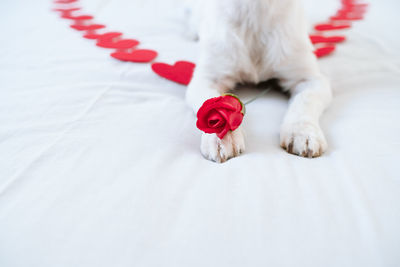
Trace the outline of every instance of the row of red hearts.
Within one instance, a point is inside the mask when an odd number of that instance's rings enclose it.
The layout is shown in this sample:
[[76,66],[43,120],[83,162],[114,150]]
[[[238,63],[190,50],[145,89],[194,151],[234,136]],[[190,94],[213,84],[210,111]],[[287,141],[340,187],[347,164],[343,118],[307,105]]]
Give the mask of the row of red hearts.
[[[70,27],[76,30],[85,32],[84,38],[96,40],[96,45],[105,48],[114,49],[114,52],[110,54],[113,58],[124,61],[139,63],[148,63],[153,61],[158,55],[156,51],[148,49],[137,49],[139,41],[132,39],[122,39],[122,32],[108,32],[100,34],[96,31],[106,28],[106,25],[90,23],[95,18],[90,15],[72,15],[81,8],[70,6],[76,4],[79,0],[56,0],[53,2],[61,6],[53,10],[61,13],[61,18],[73,21],[73,23]],[[363,19],[368,7],[367,3],[359,3],[358,0],[341,0],[341,6],[334,16],[329,18],[329,22],[316,25],[314,28],[315,32],[309,36],[315,47],[315,55],[319,58],[326,56],[334,52],[337,44],[345,41],[347,37],[341,36],[327,36],[323,34],[324,32],[347,29],[352,26],[351,22]],[[163,63],[152,63],[152,70],[159,75],[167,79],[185,85],[189,85],[196,64],[185,61],[177,61],[173,66]]]

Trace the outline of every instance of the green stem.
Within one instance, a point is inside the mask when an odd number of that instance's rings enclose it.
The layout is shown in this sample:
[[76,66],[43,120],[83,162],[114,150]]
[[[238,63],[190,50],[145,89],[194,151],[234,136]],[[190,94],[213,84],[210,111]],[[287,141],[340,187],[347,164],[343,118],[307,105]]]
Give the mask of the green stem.
[[258,95],[255,97],[244,103],[244,105],[247,105],[253,102],[270,91],[273,88],[269,87],[271,88],[268,88],[264,90]]

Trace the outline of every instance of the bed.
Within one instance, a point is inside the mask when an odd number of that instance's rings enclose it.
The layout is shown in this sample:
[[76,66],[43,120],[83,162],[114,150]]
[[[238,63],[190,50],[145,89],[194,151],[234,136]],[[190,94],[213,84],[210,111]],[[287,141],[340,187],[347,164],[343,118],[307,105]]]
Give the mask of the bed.
[[[310,160],[288,154],[279,147],[279,127],[287,106],[287,98],[279,93],[270,93],[249,106],[244,124],[247,138],[246,153],[221,165],[203,159],[199,151],[200,133],[195,126],[195,117],[184,101],[185,87],[155,75],[148,64],[123,63],[111,58],[108,51],[94,46],[93,41],[84,39],[53,11],[53,3],[47,0],[27,1],[1,0],[0,8],[0,267],[50,266],[142,267],[205,267],[282,266],[311,267],[400,266],[400,121],[400,39],[396,31],[399,4],[396,0],[373,1],[366,19],[347,31],[348,40],[332,55],[320,60],[321,67],[331,80],[334,91],[334,101],[323,117],[321,123],[330,145],[328,152],[322,157]],[[147,47],[161,52],[156,61],[172,63],[178,60],[197,61],[198,44],[184,38],[184,22],[177,14],[183,3],[177,0],[81,0],[80,5],[108,27],[139,39]],[[338,6],[337,0],[316,1],[306,0],[306,11],[311,24],[325,20]],[[254,95],[254,91],[250,89],[239,93],[244,99]]]

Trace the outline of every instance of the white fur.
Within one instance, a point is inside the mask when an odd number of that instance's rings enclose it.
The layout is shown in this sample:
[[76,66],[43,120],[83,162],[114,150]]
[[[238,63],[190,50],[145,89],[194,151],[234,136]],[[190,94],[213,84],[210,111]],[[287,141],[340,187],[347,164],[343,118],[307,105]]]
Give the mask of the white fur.
[[[327,148],[326,140],[319,125],[319,117],[330,102],[331,96],[330,86],[326,78],[320,73],[310,40],[309,40],[305,21],[299,0],[197,0],[197,7],[193,10],[192,25],[196,25],[198,20],[201,48],[201,55],[192,80],[187,90],[186,99],[196,112],[205,100],[218,96],[234,88],[236,84],[245,82],[256,83],[273,78],[278,78],[283,88],[291,93],[290,105],[281,128],[281,146],[291,153],[302,156],[313,157],[321,155]],[[223,162],[241,153],[244,149],[244,144],[242,130],[240,129],[220,140],[214,135],[203,134],[201,150],[205,157],[216,162]],[[194,37],[194,31],[190,30],[190,35]]]

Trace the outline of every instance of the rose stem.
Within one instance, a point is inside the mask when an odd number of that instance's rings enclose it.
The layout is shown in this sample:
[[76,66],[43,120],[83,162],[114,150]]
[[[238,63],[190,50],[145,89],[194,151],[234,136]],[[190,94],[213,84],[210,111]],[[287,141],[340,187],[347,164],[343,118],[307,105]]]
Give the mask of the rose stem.
[[269,88],[268,88],[264,90],[259,94],[255,97],[244,103],[245,106],[253,102],[270,91],[273,88],[271,87]]

